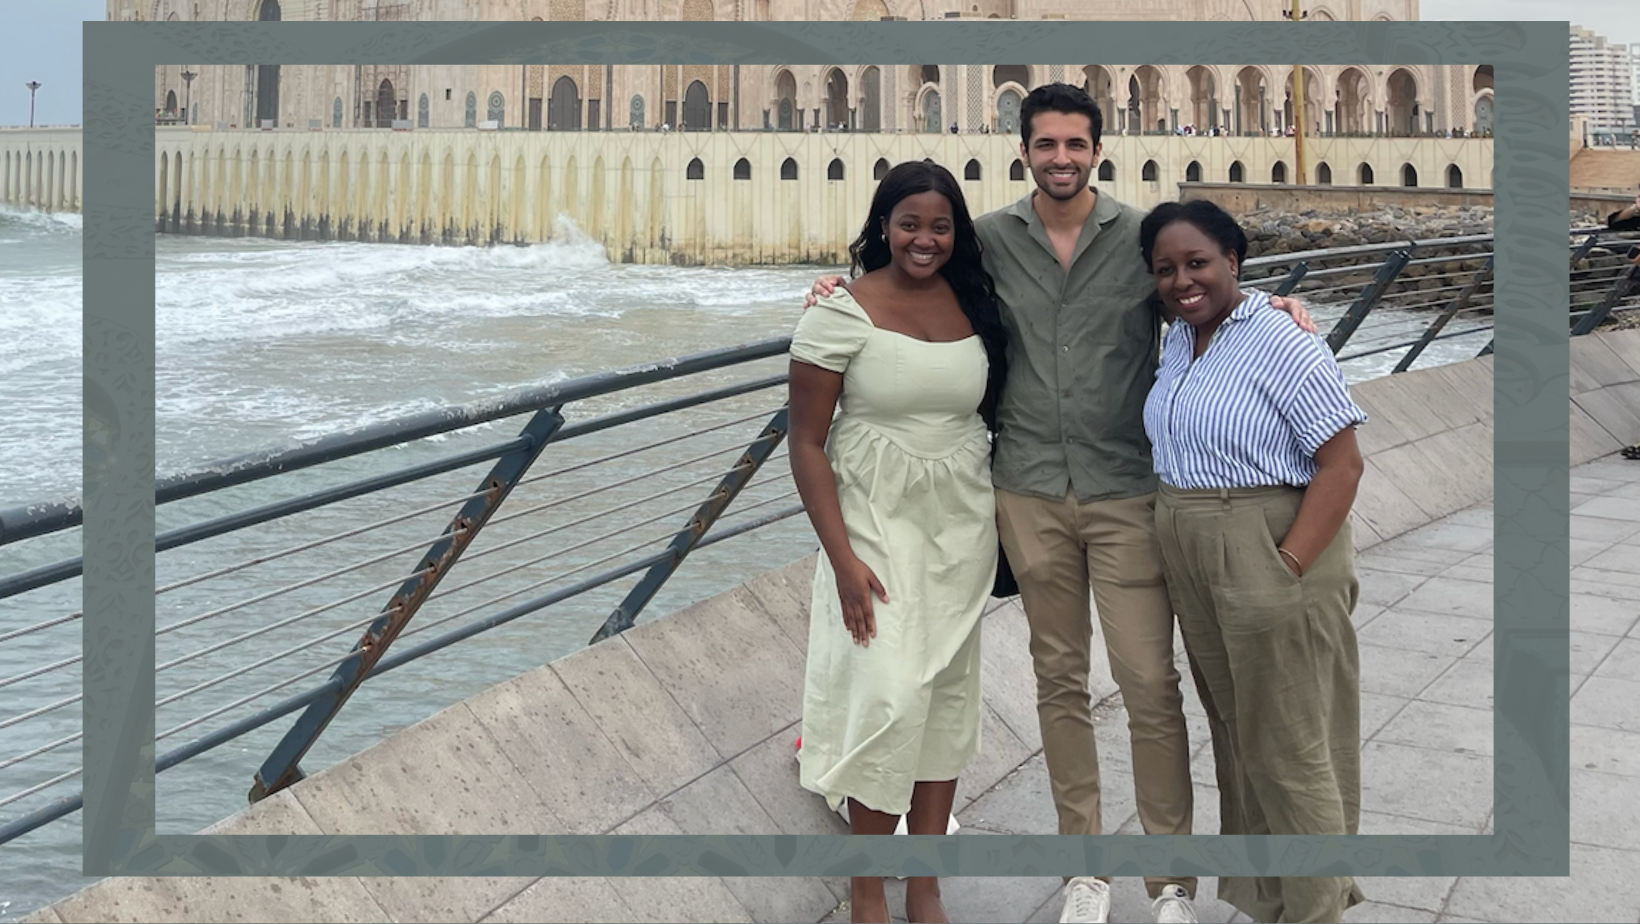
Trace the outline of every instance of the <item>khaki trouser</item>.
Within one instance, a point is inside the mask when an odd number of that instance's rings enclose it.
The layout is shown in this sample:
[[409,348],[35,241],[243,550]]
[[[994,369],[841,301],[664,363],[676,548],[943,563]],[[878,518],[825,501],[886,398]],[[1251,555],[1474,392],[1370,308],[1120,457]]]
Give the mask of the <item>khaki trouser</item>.
[[[1111,670],[1128,711],[1138,815],[1146,834],[1190,835],[1193,811],[1189,744],[1174,653],[1174,615],[1160,566],[1154,527],[1154,495],[1079,504],[1073,496],[1053,501],[1000,490],[996,490],[1001,540],[1018,582],[1031,633],[1031,648],[1037,680],[1038,716],[1061,835],[1103,834],[1100,777],[1089,686],[1092,628],[1089,589],[1097,606]],[[1195,877],[1147,877],[1147,890],[1155,898],[1165,884],[1176,883],[1195,895]]]
[[[1155,518],[1170,590],[1211,731],[1221,803],[1222,835],[1358,834],[1360,787],[1359,665],[1351,614],[1358,597],[1351,528],[1347,523],[1301,578],[1293,574],[1276,548],[1295,518],[1305,492],[1288,487],[1188,491],[1162,486]],[[1219,879],[1218,895],[1258,922],[1338,922],[1346,909],[1364,899],[1352,877],[1229,877]]]

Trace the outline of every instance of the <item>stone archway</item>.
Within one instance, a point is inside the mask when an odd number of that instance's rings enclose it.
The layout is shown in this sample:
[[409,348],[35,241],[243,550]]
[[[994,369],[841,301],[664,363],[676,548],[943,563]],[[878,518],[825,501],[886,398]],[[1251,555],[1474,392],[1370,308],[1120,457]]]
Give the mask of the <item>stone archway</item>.
[[1188,69],[1185,75],[1189,86],[1190,102],[1188,124],[1200,131],[1216,126],[1219,120],[1215,78],[1211,69],[1200,64]]
[[1394,69],[1386,81],[1386,100],[1385,111],[1387,133],[1391,135],[1409,135],[1418,133],[1418,87],[1416,79],[1409,69],[1403,67]]
[[1248,66],[1241,69],[1236,76],[1236,104],[1234,130],[1242,134],[1265,134],[1267,124],[1267,88],[1263,71],[1256,67]]
[[993,88],[999,88],[1010,82],[1015,83],[1029,90],[1031,86],[1029,68],[1024,65],[998,65],[993,68],[992,81]]
[[840,68],[834,68],[826,78],[826,99],[825,124],[828,129],[836,125],[850,127],[850,121],[848,89],[848,79]]
[[1116,103],[1113,91],[1113,79],[1109,69],[1095,64],[1082,67],[1083,81],[1083,89],[1094,101],[1101,113],[1102,129],[1108,131],[1116,129]]
[[782,70],[777,76],[775,82],[777,100],[776,107],[777,111],[776,126],[780,131],[800,130],[801,126],[795,97],[797,92],[795,78],[789,70]]
[[997,112],[997,133],[1006,135],[1019,133],[1021,129],[1020,117],[1021,113],[1022,97],[1015,89],[1010,88],[1003,91],[997,98],[996,106]]
[[922,100],[922,113],[925,132],[934,133],[941,133],[943,120],[941,98],[938,90],[930,88]]
[[[1320,77],[1313,68],[1305,67],[1303,71],[1305,120],[1304,129],[1307,134],[1313,137],[1320,135],[1324,119],[1322,104],[1322,85]],[[1283,125],[1295,124],[1296,116],[1294,105],[1294,74],[1289,69],[1284,86],[1284,95]]]
[[1338,78],[1335,88],[1335,131],[1340,134],[1363,134],[1372,130],[1368,117],[1370,94],[1370,84],[1362,71],[1353,67],[1345,69]]
[[1494,128],[1494,74],[1492,65],[1478,65],[1472,74],[1471,83],[1471,91],[1476,94],[1473,105],[1474,122],[1472,127],[1477,135],[1491,135]]
[[1162,71],[1153,65],[1143,65],[1136,69],[1129,82],[1129,106],[1130,120],[1136,115],[1136,124],[1131,120],[1128,126],[1129,131],[1164,132],[1168,129]]

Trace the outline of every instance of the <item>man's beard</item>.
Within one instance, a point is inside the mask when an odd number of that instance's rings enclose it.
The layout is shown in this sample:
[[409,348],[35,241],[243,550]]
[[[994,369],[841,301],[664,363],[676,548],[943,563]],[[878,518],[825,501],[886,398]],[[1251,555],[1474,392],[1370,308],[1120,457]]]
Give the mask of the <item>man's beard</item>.
[[1038,183],[1038,189],[1056,200],[1064,201],[1074,198],[1090,185],[1088,181],[1091,177],[1091,171],[1079,182],[1073,182],[1065,193],[1056,193],[1052,187],[1051,183],[1046,185]]

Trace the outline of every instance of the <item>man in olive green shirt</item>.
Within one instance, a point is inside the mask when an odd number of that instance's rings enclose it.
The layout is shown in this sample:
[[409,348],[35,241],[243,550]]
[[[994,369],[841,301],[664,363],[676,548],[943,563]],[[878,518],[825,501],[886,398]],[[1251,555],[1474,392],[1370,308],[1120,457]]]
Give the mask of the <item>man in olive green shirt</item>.
[[[1030,626],[1043,745],[1061,835],[1101,835],[1101,785],[1089,686],[1093,595],[1112,671],[1128,714],[1138,818],[1146,835],[1190,834],[1193,810],[1189,744],[1174,650],[1174,614],[1165,586],[1154,526],[1155,478],[1142,410],[1157,369],[1161,321],[1149,298],[1156,287],[1137,247],[1141,212],[1090,186],[1100,149],[1100,113],[1086,93],[1060,83],[1033,90],[1022,106],[1022,154],[1038,187],[1016,204],[975,220],[1010,338],[1008,374],[1000,398],[994,472],[1000,532]],[[1146,877],[1156,920],[1194,922],[1195,877]],[[1070,879],[1061,921],[1106,921],[1110,902],[1107,883],[1096,877]]]

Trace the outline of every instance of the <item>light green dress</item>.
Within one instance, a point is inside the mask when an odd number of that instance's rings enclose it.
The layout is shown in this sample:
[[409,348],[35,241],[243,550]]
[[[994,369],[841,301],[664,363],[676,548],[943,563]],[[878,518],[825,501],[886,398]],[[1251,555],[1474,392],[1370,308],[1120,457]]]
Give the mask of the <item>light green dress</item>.
[[937,344],[879,328],[842,287],[805,312],[792,339],[791,358],[844,374],[839,417],[833,422],[827,445],[851,548],[881,580],[890,602],[873,599],[877,634],[866,648],[856,645],[843,623],[834,574],[825,553],[820,555],[813,584],[800,757],[802,786],[826,797],[833,810],[848,796],[877,811],[903,815],[908,811],[914,782],[956,779],[980,746],[980,618],[995,577],[997,537],[987,431],[977,411],[985,390],[988,364],[980,337]]

